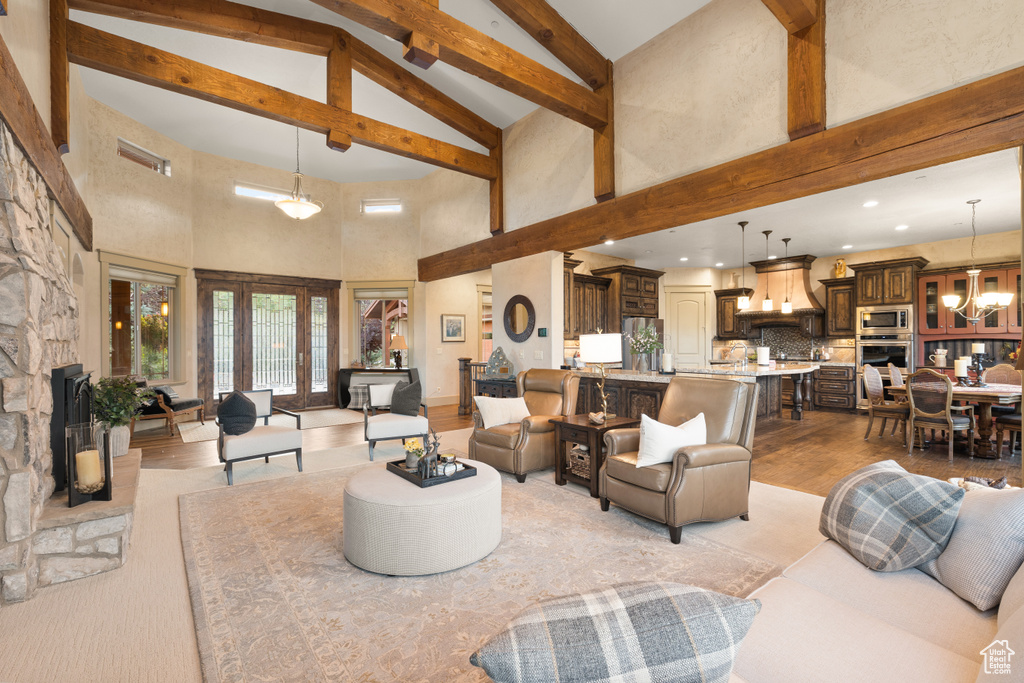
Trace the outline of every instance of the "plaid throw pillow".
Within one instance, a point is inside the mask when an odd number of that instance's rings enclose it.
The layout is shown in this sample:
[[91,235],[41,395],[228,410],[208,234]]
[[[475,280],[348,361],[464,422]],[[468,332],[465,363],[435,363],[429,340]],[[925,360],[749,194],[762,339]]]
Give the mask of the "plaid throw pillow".
[[570,595],[544,601],[521,612],[500,632],[489,639],[469,660],[481,668],[496,682],[539,683],[592,683],[728,682],[736,652],[760,608],[760,601],[736,598],[691,586],[672,583],[641,582],[617,585],[598,592]]
[[820,520],[820,532],[840,544],[865,566],[876,571],[896,571],[917,566],[938,556],[945,547],[955,524],[965,491],[952,484],[925,476],[910,474],[891,459],[865,467],[847,476],[834,486],[825,501]]

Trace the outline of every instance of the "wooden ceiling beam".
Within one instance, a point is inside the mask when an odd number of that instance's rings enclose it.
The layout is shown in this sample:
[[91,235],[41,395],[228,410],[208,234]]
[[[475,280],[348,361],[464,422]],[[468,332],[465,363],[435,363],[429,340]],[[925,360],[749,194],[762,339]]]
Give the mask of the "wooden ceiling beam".
[[[333,48],[327,55],[327,79],[326,100],[328,105],[344,110],[352,111],[352,71],[351,48],[341,35],[336,35]],[[327,134],[327,146],[337,151],[345,151],[352,146],[352,138],[350,134],[343,131],[333,129]]]
[[608,123],[607,102],[587,88],[518,53],[483,33],[458,21],[424,0],[312,0],[319,5],[403,43],[414,30],[437,43],[441,60],[490,83],[591,128],[602,128]]
[[491,2],[593,89],[598,89],[607,83],[608,76],[607,59],[545,0],[490,0]]
[[69,6],[74,9],[222,37],[327,57],[334,46],[335,36],[339,34],[352,51],[353,69],[488,149],[500,143],[500,129],[367,45],[336,27],[222,0],[69,0]]
[[66,28],[68,21],[68,6],[66,0],[50,0],[49,17],[50,49],[50,72],[51,136],[55,146],[62,155],[70,151],[70,140],[69,123],[70,119],[69,66],[66,48]]
[[79,193],[25,84],[4,41],[0,37],[0,115],[6,123],[14,139],[42,178],[51,197],[55,200],[69,220],[73,231],[85,250],[92,251],[93,245],[92,219]]
[[614,117],[613,82],[612,61],[606,61],[607,73],[604,84],[595,92],[608,101],[609,120],[606,126],[593,130],[594,146],[594,196],[599,203],[614,198],[615,194]]
[[503,145],[499,144],[489,152],[491,156],[495,161],[497,170],[497,177],[489,182],[489,207],[490,231],[493,236],[504,232],[504,198],[503,175]]
[[767,7],[790,34],[800,31],[812,25],[818,18],[817,0],[762,0],[763,4]]
[[597,244],[604,235],[616,239],[645,234],[862,183],[1024,144],[1024,66],[803,138],[544,221],[419,260],[419,280],[431,281],[485,269],[493,264],[547,251],[569,251]]
[[787,72],[788,124],[789,138],[793,140],[823,131],[826,127],[825,80],[825,0],[815,0],[817,11],[817,20],[809,26],[788,36],[788,68]]
[[353,141],[374,148],[489,180],[497,177],[494,160],[488,156],[368,118],[333,106],[300,96],[148,46],[70,21],[68,27],[68,54],[73,63],[225,106],[327,135],[333,130],[350,135]]

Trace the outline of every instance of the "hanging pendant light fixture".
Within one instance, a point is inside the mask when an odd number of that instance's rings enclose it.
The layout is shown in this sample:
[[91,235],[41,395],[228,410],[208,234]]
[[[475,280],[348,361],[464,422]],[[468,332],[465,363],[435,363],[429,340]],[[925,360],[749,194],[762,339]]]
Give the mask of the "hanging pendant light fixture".
[[[741,288],[745,289],[745,232],[745,228],[748,223],[747,221],[741,221],[738,223],[741,228],[741,277],[742,281]],[[750,300],[749,296],[743,295],[738,298],[737,305],[738,310],[747,310],[750,306]]]
[[788,244],[792,238],[783,238],[782,240],[785,245],[785,249],[786,267],[785,271],[786,275],[786,288],[784,301],[781,305],[781,312],[784,314],[791,314],[793,310],[792,303],[789,299],[790,283],[790,278],[789,273],[790,269],[790,265],[788,261]]
[[274,204],[291,218],[298,220],[306,219],[320,212],[323,207],[323,203],[310,201],[303,193],[301,183],[302,175],[299,168],[299,130],[296,126],[296,170],[293,174],[294,178],[294,184],[290,198],[277,200]]
[[[764,274],[766,281],[765,298],[762,303],[762,311],[773,311],[773,300],[770,298],[769,287],[770,282],[769,273]],[[772,230],[766,230],[762,232],[765,236],[766,242],[765,259],[768,260],[768,242],[769,236],[772,232]]]
[[969,278],[966,299],[960,305],[960,297],[954,293],[942,296],[943,303],[951,312],[959,314],[969,322],[975,324],[992,314],[1006,309],[1012,302],[1014,296],[1012,292],[1003,293],[999,292],[982,292],[978,280],[981,271],[976,266],[975,256],[976,228],[975,220],[976,214],[976,204],[980,203],[981,199],[974,199],[967,202],[972,207],[972,240],[971,247],[972,267],[966,272]]

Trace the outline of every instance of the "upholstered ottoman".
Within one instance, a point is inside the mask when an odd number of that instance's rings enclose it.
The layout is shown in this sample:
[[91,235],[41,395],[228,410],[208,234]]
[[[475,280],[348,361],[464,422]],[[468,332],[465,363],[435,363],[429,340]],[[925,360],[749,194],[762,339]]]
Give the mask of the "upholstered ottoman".
[[364,469],[348,479],[343,494],[343,546],[345,558],[356,566],[375,573],[404,576],[425,575],[457,569],[482,559],[496,548],[501,538],[501,477],[495,469],[478,461],[462,460],[478,468],[478,475],[422,489],[389,471],[383,466]]

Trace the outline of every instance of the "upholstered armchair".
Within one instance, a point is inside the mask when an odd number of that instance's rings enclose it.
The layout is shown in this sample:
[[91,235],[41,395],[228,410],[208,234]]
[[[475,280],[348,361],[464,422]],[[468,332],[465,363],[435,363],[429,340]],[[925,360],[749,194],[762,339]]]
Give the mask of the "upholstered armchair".
[[640,440],[639,428],[611,430],[605,436],[606,457],[599,474],[599,493],[602,510],[608,511],[610,503],[668,526],[672,543],[680,543],[682,526],[693,522],[726,520],[734,517],[749,520],[748,502],[751,456],[757,408],[758,385],[731,380],[691,377],[675,377],[667,386],[658,417],[659,422],[677,426],[704,412],[707,429],[707,444],[681,447],[670,462],[643,467],[636,466]]
[[520,422],[494,426],[486,430],[479,411],[473,412],[474,430],[469,441],[469,457],[515,475],[520,484],[525,482],[527,473],[555,466],[557,452],[553,425],[549,420],[574,414],[580,378],[569,371],[545,369],[531,369],[518,373],[517,380],[518,395],[524,398],[531,415]]

